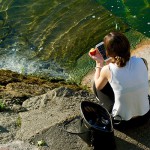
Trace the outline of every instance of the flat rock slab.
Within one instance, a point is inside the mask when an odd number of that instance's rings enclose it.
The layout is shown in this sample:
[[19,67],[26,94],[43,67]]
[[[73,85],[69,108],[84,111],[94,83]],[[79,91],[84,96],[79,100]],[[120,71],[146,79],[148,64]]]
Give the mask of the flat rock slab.
[[41,140],[42,138],[46,143],[46,145],[41,147],[40,146],[40,150],[74,150],[92,150],[92,147],[89,147],[79,136],[71,134],[68,133],[63,130],[62,129],[62,124],[58,124],[60,125],[56,125],[42,132],[42,134],[38,134],[34,136],[31,140],[36,146],[37,142]]
[[0,144],[0,150],[39,150],[36,146],[32,145],[27,142],[25,142],[17,140],[18,141],[14,141],[6,144]]
[[5,143],[8,141],[11,141],[15,139],[15,137],[16,133],[19,128],[17,124],[17,120],[19,116],[18,114],[9,112],[0,112],[0,144]]
[[[45,94],[31,98],[27,100],[23,103],[23,107],[24,107],[30,111],[20,113],[21,121],[21,127],[19,131],[17,133],[17,138],[21,139],[22,140],[27,140],[46,129],[51,128],[51,127],[61,123],[69,118],[70,118],[79,114],[80,114],[80,102],[87,99],[87,97],[86,96],[82,96],[80,95],[75,97],[71,94],[70,96],[66,94],[63,96],[61,95],[65,93],[63,89],[62,91],[59,89],[57,90],[50,91]],[[91,100],[93,99],[91,98],[90,98]]]

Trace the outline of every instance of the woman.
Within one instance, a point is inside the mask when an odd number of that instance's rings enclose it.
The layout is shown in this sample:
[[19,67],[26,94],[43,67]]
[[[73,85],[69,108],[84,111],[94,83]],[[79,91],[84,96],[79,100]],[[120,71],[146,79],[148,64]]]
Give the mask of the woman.
[[130,45],[128,40],[124,34],[117,32],[112,32],[104,37],[104,44],[106,51],[107,56],[111,57],[111,61],[107,62],[107,65],[104,66],[104,60],[96,48],[96,53],[93,57],[89,52],[89,56],[96,61],[96,65],[95,69],[96,69],[94,77],[94,91],[101,105],[102,105],[113,115],[116,120],[122,119],[120,125],[134,126],[136,124],[138,125],[145,122],[149,116],[150,109],[148,97],[148,87],[149,89],[148,81],[148,77],[147,64],[145,59],[138,58],[134,57],[130,57]]

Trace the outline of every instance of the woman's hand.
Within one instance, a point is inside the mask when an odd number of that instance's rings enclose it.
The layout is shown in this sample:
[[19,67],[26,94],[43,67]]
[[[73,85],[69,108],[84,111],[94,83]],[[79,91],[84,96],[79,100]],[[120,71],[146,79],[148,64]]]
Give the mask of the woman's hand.
[[88,53],[91,58],[96,61],[96,62],[101,64],[101,68],[103,66],[104,62],[104,60],[102,56],[98,50],[97,48],[95,49],[96,51],[95,55],[91,55],[89,50],[89,53]]

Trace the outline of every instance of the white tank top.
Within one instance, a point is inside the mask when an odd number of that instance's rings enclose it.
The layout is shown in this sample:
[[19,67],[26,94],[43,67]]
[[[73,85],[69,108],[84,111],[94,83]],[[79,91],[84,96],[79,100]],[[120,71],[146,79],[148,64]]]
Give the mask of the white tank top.
[[136,116],[141,116],[147,113],[149,110],[148,89],[149,88],[148,81],[148,72],[146,67],[142,59],[141,58],[131,57],[129,61],[127,63],[125,67],[119,67],[115,64],[111,63],[109,65],[111,73],[111,75],[110,84],[113,89],[115,96],[115,101],[112,112],[113,116],[119,115],[121,116],[123,120],[128,120]]

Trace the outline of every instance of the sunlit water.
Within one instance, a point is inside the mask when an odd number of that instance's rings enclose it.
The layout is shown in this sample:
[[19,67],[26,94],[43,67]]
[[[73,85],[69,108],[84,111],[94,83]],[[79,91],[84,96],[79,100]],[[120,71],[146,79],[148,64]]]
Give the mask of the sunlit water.
[[[72,69],[76,67],[76,71],[82,69],[84,75],[92,65],[92,61],[88,59],[87,53],[89,49],[97,44],[102,39],[104,35],[113,30],[118,30],[124,32],[132,28],[141,32],[147,36],[150,36],[149,29],[150,24],[149,15],[150,8],[148,0],[142,0],[142,4],[137,3],[137,1],[131,3],[127,0],[109,1],[102,0],[97,1],[91,0],[88,1],[84,0],[75,0],[73,1],[67,0],[0,0],[0,68],[8,69],[25,74],[33,74],[66,79],[71,78]],[[78,72],[73,75],[81,77]],[[77,64],[81,67],[77,68]],[[81,59],[81,64],[79,59]]]

